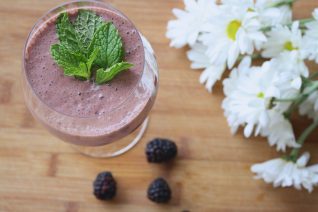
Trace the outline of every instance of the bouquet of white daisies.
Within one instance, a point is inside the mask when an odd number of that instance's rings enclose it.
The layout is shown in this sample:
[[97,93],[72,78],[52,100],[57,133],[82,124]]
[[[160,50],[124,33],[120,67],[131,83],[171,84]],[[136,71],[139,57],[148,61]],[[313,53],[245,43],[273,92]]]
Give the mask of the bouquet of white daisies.
[[[310,73],[305,63],[306,60],[312,60],[318,63],[318,9],[314,10],[312,18],[300,20],[292,20],[292,7],[294,0],[223,0],[216,2],[212,0],[184,0],[185,10],[173,9],[173,13],[178,19],[169,21],[166,35],[171,40],[171,47],[181,48],[187,45],[191,48],[187,53],[188,59],[192,62],[191,69],[204,69],[199,80],[206,88],[210,92],[217,81],[221,79],[225,70],[230,70],[229,77],[223,80],[225,98],[222,104],[223,109],[232,133],[236,133],[239,127],[244,128],[244,137],[257,136],[266,137],[270,146],[275,146],[278,151],[286,152],[288,147],[291,151],[280,158],[270,160],[260,164],[256,164],[251,167],[251,171],[255,173],[257,178],[261,178],[267,183],[271,183],[276,187],[280,186],[287,187],[293,186],[298,189],[303,187],[311,192],[314,186],[318,185],[318,165],[307,166],[310,156],[307,152],[299,155],[300,149],[309,135],[318,127],[318,72]],[[297,139],[294,133],[291,118],[297,111],[302,115],[311,118],[312,122]],[[262,66],[252,66],[252,60],[258,58],[265,58]]]

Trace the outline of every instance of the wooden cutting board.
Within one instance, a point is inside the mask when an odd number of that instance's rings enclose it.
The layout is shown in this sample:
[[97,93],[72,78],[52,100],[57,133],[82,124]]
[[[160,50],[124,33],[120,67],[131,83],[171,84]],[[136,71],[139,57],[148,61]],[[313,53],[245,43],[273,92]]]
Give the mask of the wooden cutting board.
[[[261,181],[253,180],[253,176],[249,169],[253,163],[261,162],[279,156],[275,149],[269,147],[265,139],[244,139],[241,133],[235,136],[231,135],[220,105],[223,98],[221,83],[217,84],[213,94],[209,94],[198,82],[200,71],[191,70],[186,55],[186,49],[177,50],[168,47],[169,40],[165,38],[166,22],[173,17],[171,9],[176,7],[183,8],[182,0],[114,0],[108,1],[129,16],[142,32],[152,43],[157,55],[160,69],[160,87],[157,100],[151,114],[151,122],[144,138],[135,148],[122,156],[110,159],[96,159],[83,156],[76,152],[67,144],[52,136],[38,123],[34,120],[24,105],[20,83],[21,58],[24,42],[31,28],[38,18],[48,10],[64,1],[58,0],[14,0],[10,1],[0,0],[0,211],[36,212],[63,211],[73,212],[82,211],[216,211],[318,211],[318,189],[311,194],[306,191],[296,191],[292,189],[275,189]],[[145,161],[144,148],[147,141],[156,136],[172,138],[178,144],[179,152],[177,160],[168,165],[150,165]],[[101,203],[92,196],[92,182],[99,171],[111,170],[119,183],[118,195],[114,201]],[[156,205],[146,199],[146,190],[150,181],[158,176],[166,177],[173,189],[173,199],[169,205]],[[318,7],[318,0],[300,0],[294,5],[295,17],[301,18],[309,17],[314,7]],[[306,144],[306,148],[312,152],[312,163],[318,163],[318,132],[314,134]],[[308,122],[297,119],[296,131],[299,133]]]

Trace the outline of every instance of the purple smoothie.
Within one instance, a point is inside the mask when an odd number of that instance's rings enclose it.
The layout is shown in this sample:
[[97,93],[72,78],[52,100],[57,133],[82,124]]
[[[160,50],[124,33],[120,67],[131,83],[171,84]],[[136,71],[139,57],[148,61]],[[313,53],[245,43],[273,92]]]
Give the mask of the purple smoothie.
[[[154,95],[150,85],[152,82],[147,82],[142,79],[143,70],[149,65],[145,61],[145,55],[144,46],[138,31],[130,21],[123,15],[113,10],[108,10],[103,8],[91,7],[80,8],[94,11],[106,21],[113,22],[118,29],[124,43],[125,55],[125,61],[132,63],[134,67],[127,71],[123,72],[116,77],[108,84],[98,85],[90,81],[81,81],[71,77],[64,76],[62,68],[60,69],[50,55],[50,48],[52,44],[58,43],[55,25],[57,16],[52,17],[40,25],[37,31],[30,35],[29,41],[26,46],[25,57],[25,75],[27,79],[27,84],[32,90],[35,96],[29,98],[36,98],[40,101],[33,101],[28,105],[32,113],[52,132],[64,140],[74,143],[85,145],[101,145],[118,139],[128,134],[140,125],[148,113],[154,101]],[[77,16],[78,8],[72,8],[67,11],[72,21]],[[45,114],[43,117],[38,114]]]
[[[101,10],[96,11],[96,13],[102,17],[107,21],[112,21],[119,31],[123,41],[126,53],[125,57],[125,61],[132,63],[134,67],[118,76],[108,84],[99,86],[89,81],[80,81],[72,77],[67,77],[63,75],[63,70],[59,68],[50,55],[50,48],[52,44],[58,43],[55,26],[56,16],[43,25],[39,32],[31,38],[30,44],[27,48],[26,69],[27,77],[34,91],[39,97],[44,102],[50,107],[58,112],[71,116],[80,117],[90,117],[116,109],[131,93],[136,86],[142,74],[144,63],[144,51],[140,36],[132,24],[119,15],[111,11]],[[70,15],[71,18],[77,15],[73,9]]]

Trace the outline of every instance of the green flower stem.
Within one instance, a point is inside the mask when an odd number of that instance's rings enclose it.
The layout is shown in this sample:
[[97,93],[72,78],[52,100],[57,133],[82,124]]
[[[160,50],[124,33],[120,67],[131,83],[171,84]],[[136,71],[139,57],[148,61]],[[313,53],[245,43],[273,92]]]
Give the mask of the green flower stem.
[[289,157],[292,161],[296,162],[297,160],[300,149],[303,145],[305,141],[308,137],[318,126],[318,119],[317,119],[307,128],[306,129],[301,135],[296,142],[301,146],[297,148],[294,148],[291,152]]
[[251,55],[251,58],[254,59],[261,59],[262,57],[261,53],[255,53]]
[[288,5],[292,6],[292,4],[297,0],[286,0],[276,3],[270,5],[269,7],[278,7],[286,5]]
[[[306,24],[315,20],[316,19],[310,18],[306,19],[302,19],[298,20],[299,22],[299,27],[303,32],[306,28]],[[262,33],[263,32],[267,32],[271,30],[272,28],[272,26],[268,26],[261,28]],[[290,23],[285,25],[290,28],[291,28],[292,24],[293,23]]]
[[301,94],[297,97],[293,103],[284,114],[284,116],[288,119],[290,119],[292,114],[294,110],[306,100],[311,94],[317,90],[318,90],[318,81],[314,81],[313,83],[312,81],[309,87],[311,88],[309,90]]
[[265,26],[267,27],[262,27],[260,30],[263,32],[267,32],[271,30],[273,28],[270,26]]
[[238,60],[239,61],[243,60],[245,56],[249,56],[253,59],[262,59],[261,53],[255,53],[251,55],[239,55]]
[[277,102],[293,102],[297,100],[299,98],[285,99],[276,99],[276,97],[273,101],[274,103]]
[[313,79],[317,77],[318,77],[318,72],[314,72],[316,73],[312,73],[309,78],[312,79]]
[[[305,19],[300,19],[299,22],[300,27],[305,27],[306,24],[315,20],[314,18],[309,18]],[[291,27],[291,24],[290,25]]]
[[[299,21],[299,25],[300,29],[306,29],[306,24],[315,20],[314,18],[305,18],[307,19],[302,19],[296,20],[293,22],[298,21]],[[288,27],[290,28],[292,27],[292,23],[287,24]]]

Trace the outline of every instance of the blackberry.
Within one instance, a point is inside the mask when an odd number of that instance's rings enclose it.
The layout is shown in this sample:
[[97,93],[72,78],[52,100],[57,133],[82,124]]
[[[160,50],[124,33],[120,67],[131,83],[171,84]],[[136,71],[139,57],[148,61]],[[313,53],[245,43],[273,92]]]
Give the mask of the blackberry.
[[167,161],[173,158],[177,155],[177,148],[176,144],[172,141],[167,139],[157,138],[155,138],[147,144],[146,149],[146,154],[148,162],[157,163],[159,163]]
[[111,172],[102,172],[98,174],[93,184],[94,190],[94,194],[97,199],[104,200],[109,200],[113,198],[116,194],[116,182],[114,178],[113,177]]
[[164,203],[168,202],[171,198],[171,190],[167,182],[162,178],[158,178],[154,180],[149,186],[147,194],[148,198],[149,199],[154,202],[159,203]]

